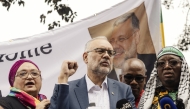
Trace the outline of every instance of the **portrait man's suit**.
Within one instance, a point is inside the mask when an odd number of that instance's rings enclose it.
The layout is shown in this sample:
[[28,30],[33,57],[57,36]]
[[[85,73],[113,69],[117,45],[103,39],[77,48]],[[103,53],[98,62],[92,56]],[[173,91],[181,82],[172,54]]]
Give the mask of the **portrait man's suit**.
[[[62,88],[60,87],[65,86],[62,84],[56,84],[54,91],[53,97],[52,97],[51,101],[54,100],[53,103],[55,103],[58,107],[59,105],[59,109],[86,109],[89,105],[88,95],[86,81],[84,76],[83,78],[69,82],[69,96],[70,97],[66,98],[68,101],[65,100],[64,96],[65,96],[64,92],[61,92],[61,90],[65,90]],[[127,85],[123,83],[108,78],[108,89],[110,104],[110,109],[116,109],[116,105],[117,101],[121,100],[122,99],[127,99],[133,106],[135,108],[134,100],[135,100],[134,96],[133,96],[131,88]],[[69,108],[61,108],[66,102],[70,103],[69,104]],[[65,107],[68,105],[66,104],[67,105],[63,107]],[[61,96],[63,97],[58,97]],[[58,109],[57,107],[56,109]],[[69,100],[68,99],[69,98]]]

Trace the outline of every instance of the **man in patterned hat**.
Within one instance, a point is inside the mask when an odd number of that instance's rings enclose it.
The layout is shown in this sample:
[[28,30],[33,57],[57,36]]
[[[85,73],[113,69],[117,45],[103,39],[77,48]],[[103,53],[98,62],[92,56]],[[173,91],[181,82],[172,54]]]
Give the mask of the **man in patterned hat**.
[[189,109],[190,105],[189,99],[190,97],[189,91],[190,87],[189,77],[190,77],[188,66],[184,57],[182,53],[177,49],[171,46],[167,47],[166,47],[161,50],[157,57],[157,61],[155,63],[154,68],[148,81],[146,85],[145,91],[142,97],[141,98],[139,105],[139,109],[160,109],[164,106],[165,106],[161,101],[167,98],[167,102],[170,98],[171,104],[168,106],[173,106],[179,109]]

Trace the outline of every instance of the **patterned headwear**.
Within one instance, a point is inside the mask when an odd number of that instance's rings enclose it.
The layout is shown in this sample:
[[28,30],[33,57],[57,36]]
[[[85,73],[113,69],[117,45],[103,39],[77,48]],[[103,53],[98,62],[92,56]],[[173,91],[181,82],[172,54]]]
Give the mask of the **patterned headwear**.
[[[169,54],[175,55],[180,57],[182,59],[181,72],[180,80],[178,88],[178,98],[182,99],[186,109],[189,109],[190,105],[190,99],[189,101],[190,93],[190,80],[189,82],[190,75],[188,66],[186,61],[182,53],[177,49],[173,47],[169,46],[162,49],[159,53],[157,57],[157,60],[161,57],[164,55]],[[145,90],[142,97],[141,98],[139,105],[138,104],[139,109],[149,109],[151,107],[155,92],[156,88],[162,86],[162,84],[160,80],[159,80],[157,76],[157,72],[156,65],[157,61],[156,61],[154,65],[154,67],[151,73],[150,78],[147,83],[146,86]]]
[[172,54],[180,57],[183,58],[184,56],[179,50],[171,46],[170,46],[163,48],[158,54],[157,59],[158,59],[162,56],[166,54]]
[[19,60],[15,62],[11,68],[9,74],[9,79],[8,77],[10,85],[13,87],[13,85],[16,73],[18,69],[24,62],[28,62],[31,63],[36,66],[38,70],[39,70],[38,66],[36,64],[29,60]]

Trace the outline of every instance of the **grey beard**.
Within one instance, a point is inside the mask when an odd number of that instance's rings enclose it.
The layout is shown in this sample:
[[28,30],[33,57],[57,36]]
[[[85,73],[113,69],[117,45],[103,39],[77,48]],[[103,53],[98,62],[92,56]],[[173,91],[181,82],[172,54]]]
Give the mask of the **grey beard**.
[[95,67],[96,68],[92,71],[96,74],[109,74],[111,72],[111,68],[110,67],[109,71],[105,70],[101,70],[99,66]]

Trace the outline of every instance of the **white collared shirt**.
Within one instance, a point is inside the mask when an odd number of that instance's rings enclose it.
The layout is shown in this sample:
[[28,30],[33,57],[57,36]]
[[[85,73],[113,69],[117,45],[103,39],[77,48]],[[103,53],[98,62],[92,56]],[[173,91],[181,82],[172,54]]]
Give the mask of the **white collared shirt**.
[[96,85],[91,81],[87,75],[86,73],[85,80],[86,78],[87,87],[88,95],[89,103],[95,103],[97,107],[101,107],[103,109],[110,109],[110,105],[109,98],[108,90],[107,77],[106,77],[101,86],[103,87],[101,88],[97,85]]

